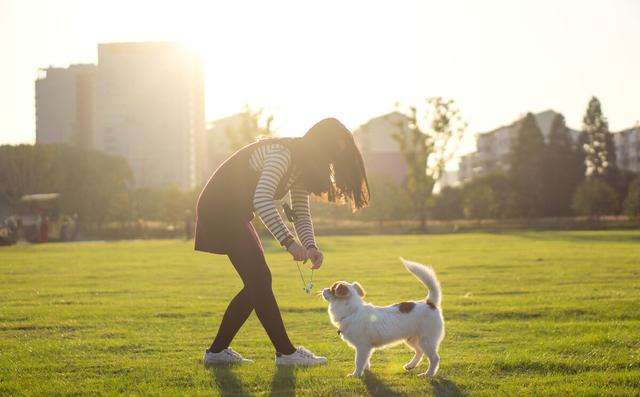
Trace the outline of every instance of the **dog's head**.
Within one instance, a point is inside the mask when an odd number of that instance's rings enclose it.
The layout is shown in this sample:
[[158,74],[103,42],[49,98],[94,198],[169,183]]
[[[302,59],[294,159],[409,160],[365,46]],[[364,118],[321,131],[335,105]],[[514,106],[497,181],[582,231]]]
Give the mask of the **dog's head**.
[[343,281],[336,281],[331,287],[323,289],[322,294],[323,298],[329,302],[329,311],[333,319],[339,319],[345,317],[362,305],[365,292],[361,285],[357,282],[350,283]]
[[333,283],[331,287],[323,289],[322,295],[324,299],[331,303],[336,301],[338,302],[342,301],[345,302],[350,300],[353,298],[362,301],[362,299],[365,295],[365,292],[361,285],[357,282],[350,283],[343,281],[338,281]]

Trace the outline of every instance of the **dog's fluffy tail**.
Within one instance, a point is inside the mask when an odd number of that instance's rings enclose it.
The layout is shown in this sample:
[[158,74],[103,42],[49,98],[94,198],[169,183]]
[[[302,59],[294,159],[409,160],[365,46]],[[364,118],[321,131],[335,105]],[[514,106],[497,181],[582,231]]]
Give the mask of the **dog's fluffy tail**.
[[440,307],[441,299],[441,291],[440,286],[435,274],[434,270],[430,267],[414,262],[406,260],[400,256],[401,261],[407,269],[410,272],[424,284],[429,289],[429,293],[427,300]]

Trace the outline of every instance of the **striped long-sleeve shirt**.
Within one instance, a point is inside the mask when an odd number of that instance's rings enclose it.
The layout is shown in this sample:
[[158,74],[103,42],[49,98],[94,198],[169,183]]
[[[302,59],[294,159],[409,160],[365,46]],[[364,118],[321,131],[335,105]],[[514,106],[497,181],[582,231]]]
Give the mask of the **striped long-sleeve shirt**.
[[274,196],[278,186],[291,166],[293,171],[289,173],[290,177],[285,186],[290,191],[292,208],[295,215],[294,227],[299,239],[304,247],[316,246],[309,205],[309,193],[296,182],[297,172],[291,161],[289,149],[283,145],[276,143],[260,145],[250,157],[250,165],[253,170],[260,173],[253,199],[254,210],[274,237],[282,244],[293,237],[289,230],[284,223],[274,204]]

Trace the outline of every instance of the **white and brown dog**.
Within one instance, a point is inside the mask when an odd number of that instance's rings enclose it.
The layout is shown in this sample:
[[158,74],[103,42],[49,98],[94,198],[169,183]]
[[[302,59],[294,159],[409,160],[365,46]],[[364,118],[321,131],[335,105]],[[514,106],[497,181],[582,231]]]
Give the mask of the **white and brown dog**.
[[406,268],[428,288],[429,292],[427,299],[420,301],[403,302],[384,307],[377,307],[362,300],[366,293],[359,283],[336,282],[330,287],[323,290],[322,295],[329,303],[329,314],[331,322],[336,326],[341,337],[356,350],[355,371],[349,375],[360,376],[370,368],[370,356],[374,350],[394,345],[403,341],[415,351],[415,356],[403,367],[407,370],[415,368],[426,354],[430,364],[428,370],[418,376],[434,376],[437,370],[439,362],[438,347],[444,336],[444,321],[441,310],[441,292],[439,283],[432,268],[400,258]]

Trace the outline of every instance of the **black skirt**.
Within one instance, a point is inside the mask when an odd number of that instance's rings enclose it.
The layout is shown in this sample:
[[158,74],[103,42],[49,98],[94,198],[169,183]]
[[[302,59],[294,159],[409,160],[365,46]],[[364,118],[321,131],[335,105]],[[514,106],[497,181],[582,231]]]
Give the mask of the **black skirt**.
[[[278,138],[259,141],[246,146],[235,153],[216,170],[203,189],[198,200],[196,212],[195,250],[219,254],[227,254],[232,251],[238,249],[239,241],[250,241],[246,237],[248,232],[261,248],[258,236],[251,222],[254,217],[253,208],[253,198],[260,173],[250,167],[249,160],[258,145],[275,143],[277,141],[287,144],[288,138]],[[281,199],[286,193],[287,182],[290,176],[289,170],[282,179],[276,191],[275,199]]]

